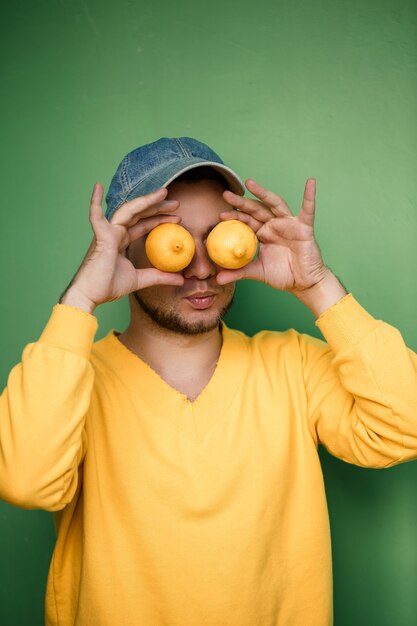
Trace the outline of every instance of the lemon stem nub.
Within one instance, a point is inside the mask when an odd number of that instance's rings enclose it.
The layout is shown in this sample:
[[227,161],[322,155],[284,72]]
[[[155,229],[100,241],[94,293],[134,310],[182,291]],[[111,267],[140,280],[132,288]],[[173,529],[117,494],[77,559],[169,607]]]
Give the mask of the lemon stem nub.
[[153,266],[162,271],[171,272],[176,272],[180,271],[189,265],[193,257],[195,250],[195,244],[192,235],[183,227],[178,224],[170,223],[161,223],[151,230],[146,239],[145,244],[145,250],[148,259]]
[[238,269],[243,267],[249,263],[255,255],[258,241],[255,232],[247,225],[239,220],[226,220],[220,222],[212,229],[207,238],[206,245],[208,254],[213,261],[221,267],[228,269]]

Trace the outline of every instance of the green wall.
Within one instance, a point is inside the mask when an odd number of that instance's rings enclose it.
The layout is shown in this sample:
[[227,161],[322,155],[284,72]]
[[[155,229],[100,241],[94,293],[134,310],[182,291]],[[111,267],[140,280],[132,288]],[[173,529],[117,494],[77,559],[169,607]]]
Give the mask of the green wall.
[[[161,136],[194,136],[208,143],[245,178],[250,176],[281,194],[297,210],[306,178],[313,175],[318,181],[317,235],[326,261],[369,312],[399,327],[410,346],[417,350],[416,310],[417,224],[417,80],[417,6],[414,0],[356,0],[344,3],[333,0],[247,0],[225,2],[102,0],[16,1],[3,7],[0,43],[2,50],[2,137],[0,257],[2,298],[0,342],[2,386],[26,343],[37,338],[57,298],[75,270],[89,242],[88,205],[92,186],[97,179],[107,187],[116,166],[127,151]],[[381,472],[348,466],[321,451],[328,496],[333,538],[336,626],[414,626],[417,622],[417,532],[416,463],[410,463]],[[7,626],[40,626],[43,622],[43,594],[54,537],[51,514],[40,511],[24,511],[0,502],[0,624]],[[242,283],[228,322],[251,333],[261,328],[295,328],[317,334],[311,314],[290,297],[255,283]],[[124,301],[99,309],[100,337],[111,327],[123,328],[128,316]]]

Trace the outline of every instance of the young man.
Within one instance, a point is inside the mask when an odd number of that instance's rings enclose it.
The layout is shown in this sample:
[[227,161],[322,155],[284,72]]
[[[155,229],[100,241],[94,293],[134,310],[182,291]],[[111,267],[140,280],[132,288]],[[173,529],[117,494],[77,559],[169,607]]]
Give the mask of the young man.
[[[56,511],[58,535],[47,584],[46,624],[64,626],[328,626],[332,623],[331,558],[328,516],[317,446],[321,442],[331,453],[353,464],[383,468],[417,457],[417,357],[405,347],[399,331],[369,315],[324,264],[314,237],[315,180],[307,180],[301,211],[295,217],[282,198],[249,179],[245,186],[257,199],[244,198],[243,183],[207,146],[189,138],[160,140],[131,152],[120,164],[107,195],[107,218],[102,213],[103,188],[95,184],[89,213],[95,236],[82,264],[54,311],[39,341],[26,347],[21,364],[14,368],[1,401],[0,496],[18,506]],[[220,321],[232,302],[235,280],[254,279],[291,292],[313,311],[327,344],[291,330],[283,333],[261,332],[251,339]],[[211,261],[204,244],[209,232],[222,219],[238,218],[251,226],[260,241],[258,257],[241,270],[222,270]],[[193,236],[197,249],[191,262],[180,274],[163,273],[149,265],[143,243],[150,230],[162,222],[180,222]],[[93,346],[97,322],[93,314],[98,305],[129,295],[132,320],[124,333],[113,332]]]

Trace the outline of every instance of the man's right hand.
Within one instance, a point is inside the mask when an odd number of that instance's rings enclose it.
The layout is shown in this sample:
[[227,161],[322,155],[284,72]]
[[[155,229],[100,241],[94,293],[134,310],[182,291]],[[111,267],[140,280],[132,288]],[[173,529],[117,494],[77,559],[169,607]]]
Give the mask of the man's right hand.
[[131,243],[147,234],[158,225],[165,222],[179,223],[180,217],[173,215],[166,215],[180,206],[178,201],[166,201],[167,189],[163,188],[125,203],[117,210],[109,221],[105,217],[102,210],[103,188],[100,183],[95,183],[90,204],[90,221],[94,234],[93,239],[79,269],[61,298],[59,303],[71,305],[92,314],[99,304],[116,300],[137,290],[157,284],[182,286],[184,279],[181,274],[163,272],[154,268],[136,269],[124,253]]

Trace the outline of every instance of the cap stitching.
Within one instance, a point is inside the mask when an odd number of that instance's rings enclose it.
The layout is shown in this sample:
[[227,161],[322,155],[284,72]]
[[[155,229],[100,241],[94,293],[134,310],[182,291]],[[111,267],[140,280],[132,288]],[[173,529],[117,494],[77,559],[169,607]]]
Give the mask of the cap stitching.
[[122,189],[125,194],[128,193],[129,185],[129,178],[127,173],[128,169],[127,167],[129,158],[129,154],[128,156],[127,154],[123,162],[121,172],[121,179]]
[[[171,141],[175,143],[180,152],[184,156],[178,158],[178,155],[169,161],[165,161],[163,166],[160,165],[153,168],[136,181],[134,181],[130,178],[128,173],[129,169],[130,153],[123,159],[120,170],[121,197],[116,207],[110,212],[109,217],[110,218],[135,190],[139,186],[148,178],[152,176],[166,165],[175,161],[181,160],[183,158],[200,158],[193,155],[193,152],[186,147],[181,140],[186,138],[171,138]],[[212,160],[217,165],[221,165],[231,174],[234,179],[236,176],[243,188],[243,185],[235,172],[225,165],[222,159],[207,146],[210,151],[214,153],[218,160]]]
[[[143,176],[135,182],[135,184],[129,189],[127,193],[125,193],[125,199],[122,201],[126,201],[127,197],[145,180],[151,177],[157,172],[163,169],[165,165],[175,162],[179,160],[178,158],[174,159],[171,159],[171,161],[165,161],[164,164],[159,166],[160,167],[155,167],[151,170],[147,172],[147,174]],[[198,158],[191,155],[191,157],[186,157],[189,158]]]
[[193,156],[191,152],[187,151],[186,147],[184,146],[183,145],[180,139],[174,138],[175,143],[176,143],[182,152],[183,152],[184,156],[191,157]]

